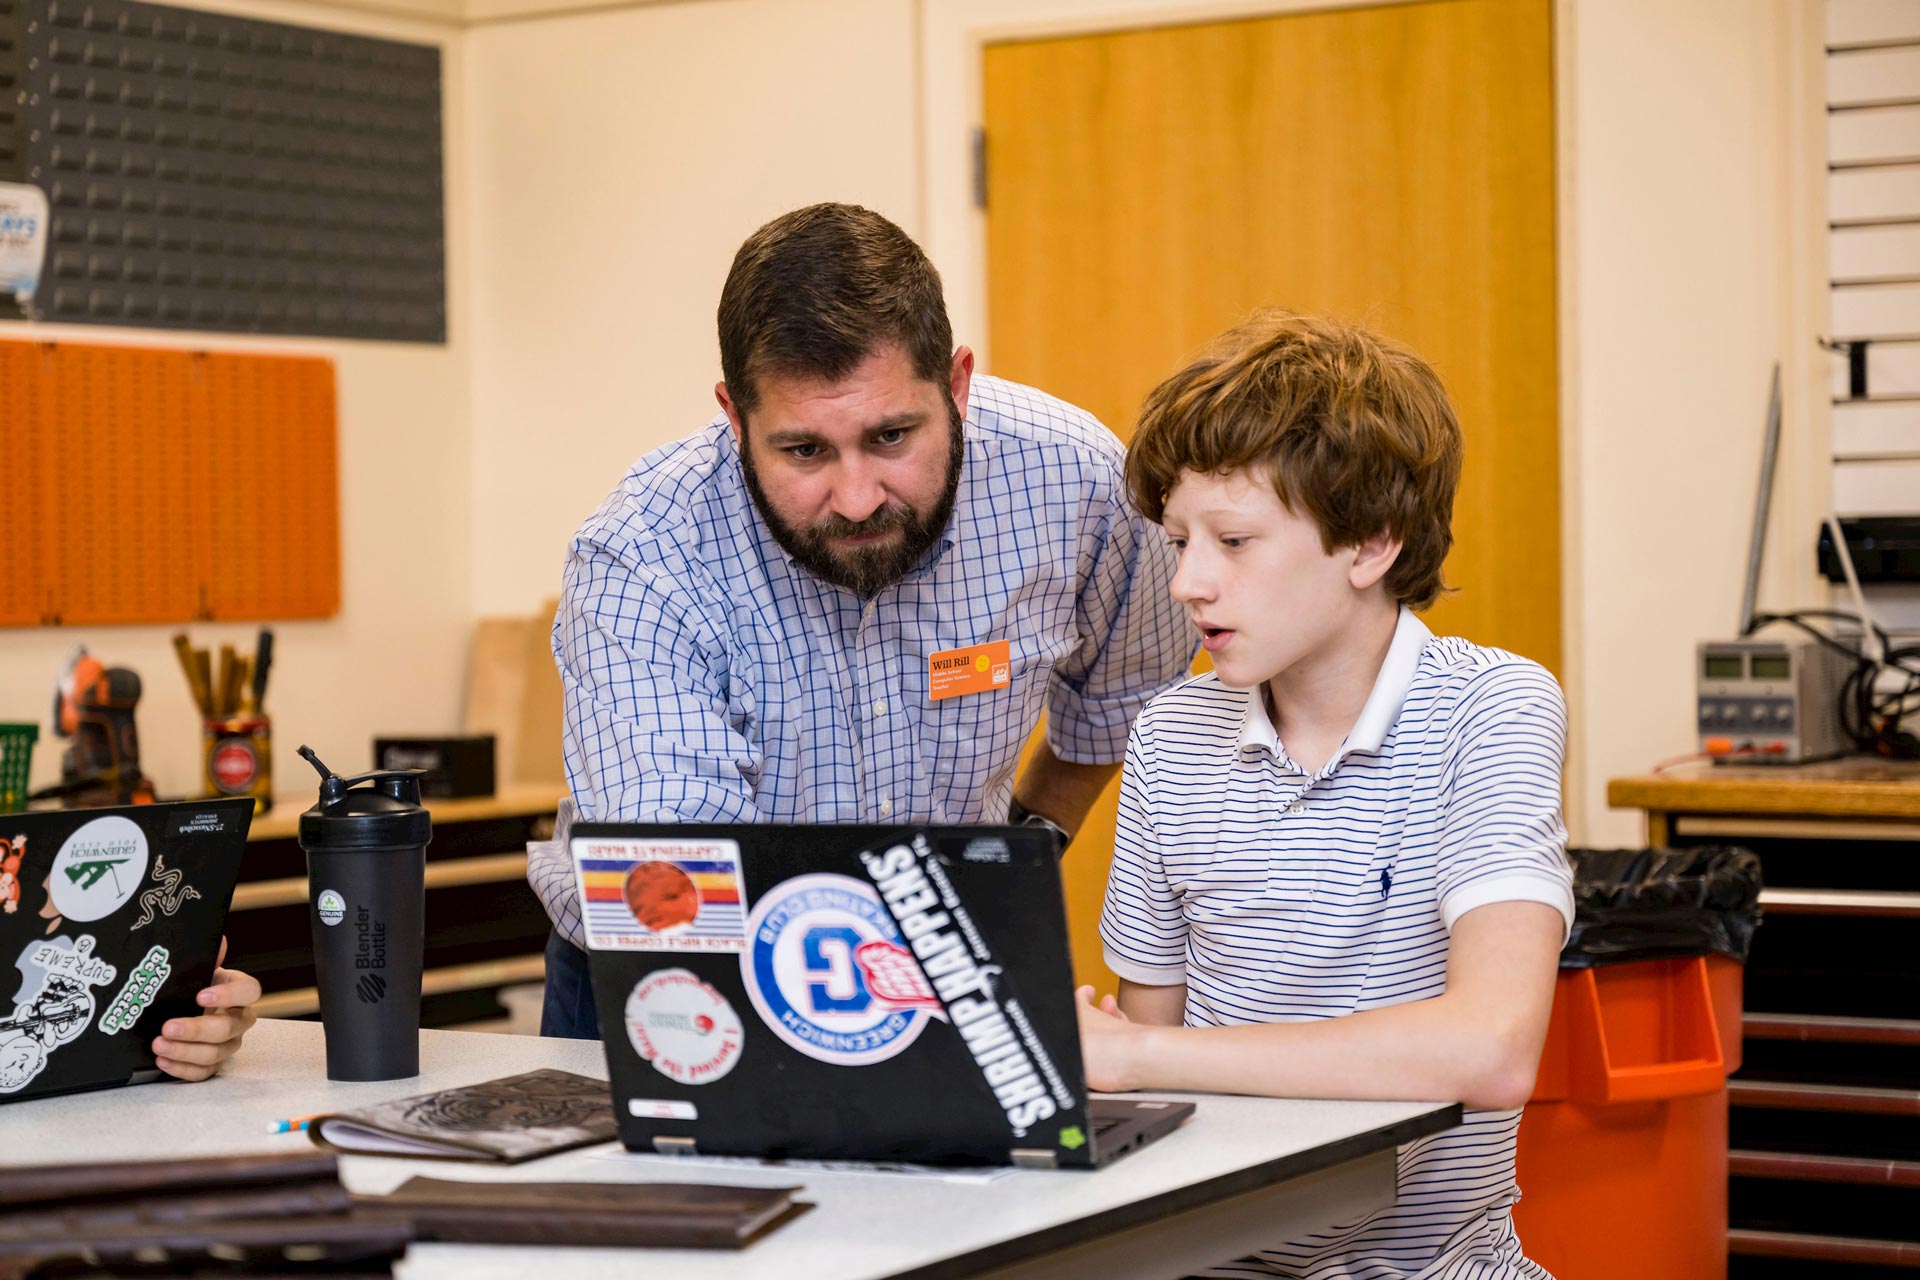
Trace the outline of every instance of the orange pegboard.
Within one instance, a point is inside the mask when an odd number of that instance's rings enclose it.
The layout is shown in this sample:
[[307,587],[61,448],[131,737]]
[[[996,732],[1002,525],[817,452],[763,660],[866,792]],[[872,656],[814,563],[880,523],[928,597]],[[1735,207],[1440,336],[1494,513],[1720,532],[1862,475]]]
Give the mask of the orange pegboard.
[[42,350],[32,344],[0,343],[0,626],[38,625],[46,614],[48,602],[47,549],[53,533],[45,506],[45,494],[51,469],[45,462],[50,448],[40,410]]
[[[1,492],[38,494],[32,533],[0,542],[0,625],[140,623],[325,617],[338,610],[339,534],[334,380],[331,362],[319,358],[218,354],[104,345],[0,342]],[[23,602],[12,569],[24,563],[33,598]]]

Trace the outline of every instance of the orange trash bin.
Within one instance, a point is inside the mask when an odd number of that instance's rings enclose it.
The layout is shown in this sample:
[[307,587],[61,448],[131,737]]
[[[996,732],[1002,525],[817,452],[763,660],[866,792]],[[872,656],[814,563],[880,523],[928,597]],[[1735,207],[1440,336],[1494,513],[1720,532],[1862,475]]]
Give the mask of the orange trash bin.
[[1562,1280],[1723,1280],[1727,1273],[1727,1078],[1740,1064],[1743,965],[1714,955],[1561,970],[1533,1098],[1525,1109],[1518,1134],[1516,1177],[1522,1196],[1513,1216],[1525,1254]]

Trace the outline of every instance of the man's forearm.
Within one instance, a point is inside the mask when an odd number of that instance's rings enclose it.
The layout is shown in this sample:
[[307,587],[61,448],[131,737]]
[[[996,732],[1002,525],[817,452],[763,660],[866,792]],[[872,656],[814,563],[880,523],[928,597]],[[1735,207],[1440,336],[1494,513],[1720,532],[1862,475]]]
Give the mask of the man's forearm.
[[1047,819],[1072,834],[1076,832],[1095,801],[1120,768],[1120,764],[1082,765],[1061,760],[1043,739],[1016,782],[1015,799],[1024,808]]

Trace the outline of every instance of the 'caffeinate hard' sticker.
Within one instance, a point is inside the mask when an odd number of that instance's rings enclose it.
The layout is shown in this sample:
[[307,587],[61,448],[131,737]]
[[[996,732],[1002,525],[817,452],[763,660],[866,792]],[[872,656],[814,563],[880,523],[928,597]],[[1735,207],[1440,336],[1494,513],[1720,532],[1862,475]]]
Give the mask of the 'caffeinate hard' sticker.
[[739,846],[732,840],[579,838],[572,843],[587,945],[602,950],[675,951],[742,951],[746,944]]

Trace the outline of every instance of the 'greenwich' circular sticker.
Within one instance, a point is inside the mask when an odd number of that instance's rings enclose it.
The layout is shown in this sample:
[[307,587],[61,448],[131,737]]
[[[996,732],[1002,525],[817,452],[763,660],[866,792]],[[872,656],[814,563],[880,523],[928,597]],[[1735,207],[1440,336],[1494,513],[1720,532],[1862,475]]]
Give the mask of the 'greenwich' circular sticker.
[[54,908],[66,919],[78,922],[93,922],[107,917],[126,904],[147,875],[149,864],[148,840],[138,825],[125,817],[109,816],[88,821],[71,834],[54,859],[48,889]]
[[636,984],[625,1005],[625,1024],[635,1051],[665,1077],[683,1084],[707,1084],[725,1077],[739,1061],[744,1039],[742,1023],[733,1007],[718,990],[686,969],[676,968],[654,971]]
[[317,900],[317,912],[322,922],[329,926],[338,925],[344,917],[345,904],[342,896],[335,891],[330,889],[322,891]]

